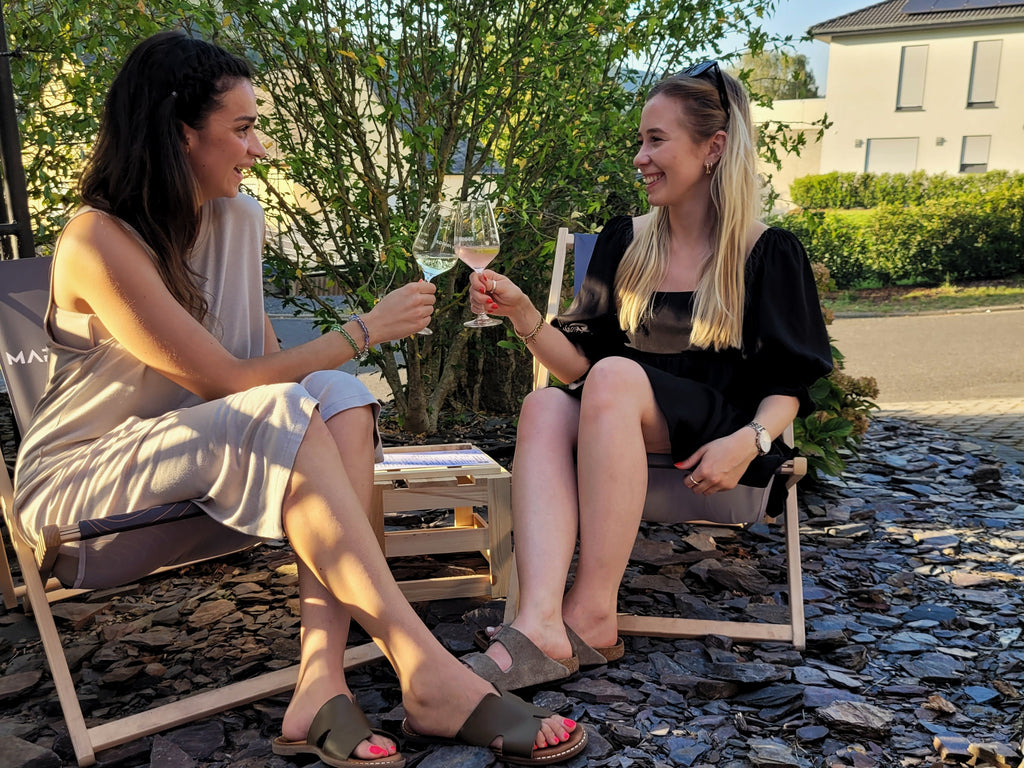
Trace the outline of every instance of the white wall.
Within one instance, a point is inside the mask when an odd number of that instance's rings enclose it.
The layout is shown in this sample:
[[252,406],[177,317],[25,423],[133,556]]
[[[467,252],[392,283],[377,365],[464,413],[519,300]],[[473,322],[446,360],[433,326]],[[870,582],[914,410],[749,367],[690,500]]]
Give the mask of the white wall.
[[[1024,25],[1016,23],[959,30],[933,30],[923,35],[905,31],[862,37],[832,39],[830,43],[826,109],[834,125],[824,139],[821,155],[821,171],[864,171],[868,139],[919,138],[915,168],[932,173],[959,173],[963,136],[992,135],[988,169],[1021,170],[1024,164]],[[995,108],[966,108],[975,40],[1003,40]],[[929,45],[922,111],[896,111],[902,46],[909,45]]]
[[813,122],[820,121],[826,111],[826,98],[776,100],[771,108],[752,105],[751,115],[754,125],[761,125],[768,121],[787,123],[791,133],[804,132],[807,143],[801,150],[799,156],[792,154],[781,156],[782,168],[778,169],[762,161],[759,168],[762,173],[771,176],[771,185],[780,196],[775,208],[783,210],[793,207],[789,198],[789,187],[793,180],[799,177],[820,172],[822,144],[817,141],[819,127],[810,127]]

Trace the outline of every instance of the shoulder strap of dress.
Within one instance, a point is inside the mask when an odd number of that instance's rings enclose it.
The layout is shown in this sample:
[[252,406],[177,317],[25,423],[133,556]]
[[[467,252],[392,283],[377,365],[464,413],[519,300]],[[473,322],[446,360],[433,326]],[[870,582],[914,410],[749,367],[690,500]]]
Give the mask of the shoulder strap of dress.
[[646,228],[650,223],[653,217],[652,213],[649,212],[641,215],[632,217],[633,236],[635,240]]
[[746,257],[749,259],[759,241],[769,227],[759,220],[754,220],[748,229],[746,243]]

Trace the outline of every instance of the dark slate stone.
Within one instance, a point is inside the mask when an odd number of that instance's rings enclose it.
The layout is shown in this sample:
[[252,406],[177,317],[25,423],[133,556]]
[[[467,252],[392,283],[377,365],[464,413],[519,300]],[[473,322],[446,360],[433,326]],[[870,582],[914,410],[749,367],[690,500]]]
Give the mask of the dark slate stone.
[[60,768],[62,763],[60,757],[52,751],[14,736],[0,736],[0,764],[5,768]]
[[947,624],[951,622],[956,618],[957,612],[949,606],[930,603],[924,603],[911,609],[902,615],[902,620],[907,623],[918,621],[924,619],[930,619],[942,624]]

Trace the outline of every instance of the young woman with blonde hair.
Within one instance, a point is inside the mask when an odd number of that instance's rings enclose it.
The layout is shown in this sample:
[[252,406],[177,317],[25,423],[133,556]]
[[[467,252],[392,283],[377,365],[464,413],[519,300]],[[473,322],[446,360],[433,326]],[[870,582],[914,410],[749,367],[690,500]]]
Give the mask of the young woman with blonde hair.
[[[814,410],[807,388],[831,369],[831,353],[808,260],[794,235],[758,222],[759,182],[748,100],[740,83],[707,61],[654,86],[643,108],[634,165],[642,173],[651,210],[645,216],[612,218],[600,233],[582,288],[570,308],[550,325],[511,280],[490,270],[472,278],[473,308],[507,316],[529,349],[568,389],[549,387],[530,394],[522,406],[513,476],[513,516],[521,593],[519,613],[512,624],[493,632],[488,652],[467,657],[478,674],[509,689],[564,678],[580,665],[599,664],[623,654],[616,626],[617,591],[641,520],[647,483],[646,453],[671,453],[692,493],[709,495],[743,484],[764,487],[788,453],[778,437],[795,416]],[[578,537],[579,553],[574,583],[562,594]]]

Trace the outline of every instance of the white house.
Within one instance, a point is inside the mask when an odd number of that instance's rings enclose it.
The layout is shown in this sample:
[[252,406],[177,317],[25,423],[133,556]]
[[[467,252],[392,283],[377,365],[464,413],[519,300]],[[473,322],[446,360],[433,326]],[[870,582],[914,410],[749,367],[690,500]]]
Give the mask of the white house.
[[755,109],[754,121],[791,120],[797,122],[826,112],[832,125],[823,137],[819,151],[785,164],[777,190],[799,175],[837,171],[967,173],[998,169],[1021,170],[1024,164],[1024,0],[886,0],[812,26],[808,34],[830,45],[826,98],[776,102],[773,110]]

